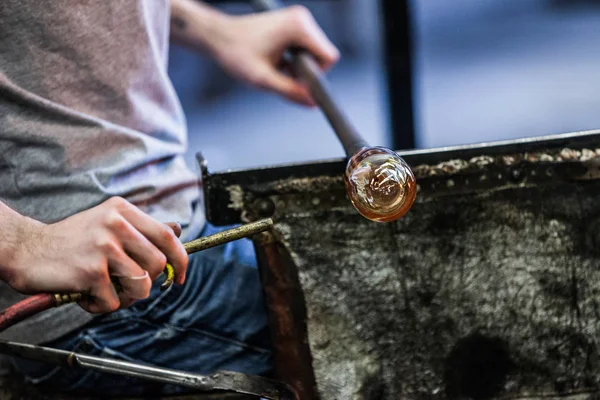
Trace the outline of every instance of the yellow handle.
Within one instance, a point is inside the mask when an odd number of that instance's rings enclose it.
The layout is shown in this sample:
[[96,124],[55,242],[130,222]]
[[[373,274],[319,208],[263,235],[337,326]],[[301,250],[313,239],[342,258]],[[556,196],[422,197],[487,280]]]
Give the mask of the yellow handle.
[[161,286],[161,291],[167,290],[167,289],[171,287],[174,281],[175,272],[174,268],[171,264],[167,263],[164,272],[166,276],[166,280],[165,281]]

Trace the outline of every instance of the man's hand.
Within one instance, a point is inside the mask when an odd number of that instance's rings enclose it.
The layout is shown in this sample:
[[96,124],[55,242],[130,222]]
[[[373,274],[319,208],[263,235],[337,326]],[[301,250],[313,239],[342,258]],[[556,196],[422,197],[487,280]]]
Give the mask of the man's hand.
[[291,100],[304,105],[313,106],[314,102],[305,87],[294,79],[280,72],[282,55],[285,50],[291,47],[303,48],[316,58],[323,70],[329,69],[339,58],[339,52],[327,38],[317,24],[308,10],[301,6],[294,6],[289,8],[272,12],[232,18],[224,33],[225,39],[216,52],[216,58],[231,74],[259,88],[275,92]]
[[292,101],[313,107],[314,102],[304,85],[281,72],[281,62],[284,51],[291,47],[306,49],[316,59],[325,72],[339,60],[339,52],[322,31],[308,10],[301,6],[294,6],[276,11],[240,16],[227,16],[206,6],[188,3],[189,0],[174,0],[172,8],[172,31],[175,38],[192,47],[206,50],[232,75],[256,87],[275,92]]
[[[22,293],[59,292],[80,292],[86,294],[80,304],[83,308],[92,313],[110,312],[131,305],[135,300],[148,297],[152,283],[162,272],[167,262],[171,263],[176,271],[176,283],[183,284],[189,256],[177,236],[181,232],[178,226],[170,227],[155,220],[121,198],[113,198],[92,209],[79,213],[59,222],[47,225],[28,219],[19,228],[19,245],[11,257],[10,266],[4,270],[4,278],[11,287]],[[117,277],[123,289],[122,293],[117,294],[111,282],[111,276]]]

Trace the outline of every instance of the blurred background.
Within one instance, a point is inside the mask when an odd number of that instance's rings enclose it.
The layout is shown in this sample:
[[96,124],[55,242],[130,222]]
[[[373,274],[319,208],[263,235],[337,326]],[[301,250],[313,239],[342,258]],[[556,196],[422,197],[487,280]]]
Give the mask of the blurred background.
[[[437,147],[579,131],[600,128],[600,0],[407,0],[305,0],[284,3],[306,5],[343,55],[341,61],[328,75],[335,95],[350,118],[370,143],[399,149]],[[257,91],[233,80],[210,60],[173,45],[169,70],[186,112],[190,139],[187,160],[196,170],[195,153],[201,151],[213,171],[335,158],[345,154],[319,109],[306,109],[286,102],[271,94]],[[249,6],[240,1],[214,4],[225,12],[241,14],[251,12]]]

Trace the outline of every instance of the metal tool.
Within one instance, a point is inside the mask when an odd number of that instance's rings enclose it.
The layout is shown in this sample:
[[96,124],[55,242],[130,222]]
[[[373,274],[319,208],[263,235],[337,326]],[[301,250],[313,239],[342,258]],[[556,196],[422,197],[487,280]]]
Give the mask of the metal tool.
[[[347,195],[358,212],[367,219],[379,222],[393,221],[405,215],[411,208],[416,198],[417,188],[415,177],[409,165],[394,151],[381,146],[370,147],[337,104],[318,63],[309,53],[301,49],[290,49],[284,53],[284,59],[306,84],[312,96],[329,122],[345,150],[348,160],[345,173],[345,180]],[[259,11],[272,11],[282,7],[277,0],[252,0],[253,7]]]
[[[273,227],[273,220],[269,218],[242,225],[238,227],[222,231],[215,234],[197,239],[183,244],[186,251],[189,254],[195,253],[201,251],[243,238],[250,237],[256,234],[266,231],[272,227]],[[166,272],[167,278],[161,287],[161,288],[166,289],[172,284],[174,277],[174,270],[170,264],[167,264]]]
[[200,375],[175,370],[142,365],[114,359],[97,357],[39,346],[7,341],[0,341],[0,353],[48,363],[52,363],[71,368],[82,368],[158,382],[177,385],[201,391],[224,391],[249,395],[272,400],[296,400],[297,396],[289,386],[283,383],[258,376],[229,371],[218,371],[210,375]]
[[[0,312],[0,332],[21,321],[27,318],[51,308],[61,306],[79,301],[84,294],[81,293],[51,294],[45,293],[29,296],[28,298]],[[208,236],[197,239],[183,244],[188,254],[194,253],[233,241],[254,235],[269,230],[273,225],[273,220],[269,218],[243,225]],[[174,268],[167,263],[166,272],[166,280],[161,286],[162,289],[166,289],[172,285],[174,277]],[[113,283],[118,291],[120,285],[118,280],[114,279]]]
[[[295,69],[295,72],[305,80],[311,94],[330,123],[346,152],[349,157],[355,153],[360,149],[368,146],[367,142],[363,139],[337,104],[334,98],[326,80],[321,71],[319,66],[310,54],[299,49],[289,49],[284,54],[284,60]],[[283,7],[278,0],[252,0],[252,6],[259,12],[271,11],[279,9]]]

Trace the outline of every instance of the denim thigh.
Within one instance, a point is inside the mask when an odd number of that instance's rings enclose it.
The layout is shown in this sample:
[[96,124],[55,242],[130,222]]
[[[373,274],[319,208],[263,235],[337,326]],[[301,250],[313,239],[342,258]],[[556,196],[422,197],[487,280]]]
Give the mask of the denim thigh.
[[[156,282],[149,298],[135,303],[132,307],[99,317],[81,329],[45,346],[202,374],[210,374],[220,369],[268,376],[272,371],[271,348],[265,307],[252,244],[248,239],[243,239],[190,255],[185,285],[174,285],[163,293]],[[134,395],[180,393],[186,389],[115,375],[108,375],[89,370],[68,369],[15,358],[14,365],[30,382],[54,390],[73,392],[92,392],[102,395]],[[208,225],[202,235],[209,235],[221,230]]]

